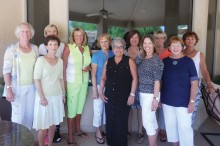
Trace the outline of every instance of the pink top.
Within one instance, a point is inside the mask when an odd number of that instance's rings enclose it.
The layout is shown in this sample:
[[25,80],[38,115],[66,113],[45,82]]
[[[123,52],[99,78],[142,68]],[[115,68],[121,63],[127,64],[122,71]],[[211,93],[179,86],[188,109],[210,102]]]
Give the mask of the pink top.
[[167,57],[168,57],[172,54],[168,49],[164,49],[166,50],[161,54],[159,56],[162,60]]

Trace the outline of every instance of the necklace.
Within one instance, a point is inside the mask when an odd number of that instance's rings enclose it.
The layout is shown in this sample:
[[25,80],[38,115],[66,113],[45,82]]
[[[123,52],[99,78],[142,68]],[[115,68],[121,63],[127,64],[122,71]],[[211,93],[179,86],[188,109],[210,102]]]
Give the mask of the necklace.
[[173,65],[177,65],[178,63],[177,59],[176,61],[175,59],[173,62]]
[[195,50],[194,48],[191,52],[184,51],[186,52],[184,53],[188,56],[192,54]]

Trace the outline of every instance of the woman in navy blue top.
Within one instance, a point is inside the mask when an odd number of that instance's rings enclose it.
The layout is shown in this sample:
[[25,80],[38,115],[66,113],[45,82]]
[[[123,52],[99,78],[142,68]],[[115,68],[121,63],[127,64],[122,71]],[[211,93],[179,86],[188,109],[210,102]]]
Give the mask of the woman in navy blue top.
[[195,98],[197,93],[198,87],[198,78],[196,69],[193,60],[183,54],[183,48],[184,44],[181,38],[177,36],[172,36],[169,41],[169,48],[172,53],[170,57],[164,59],[164,69],[162,79],[161,99],[164,112],[165,123],[166,127],[168,142],[174,143],[174,146],[194,146],[193,137],[193,130],[191,126],[191,119],[192,113],[194,109]]

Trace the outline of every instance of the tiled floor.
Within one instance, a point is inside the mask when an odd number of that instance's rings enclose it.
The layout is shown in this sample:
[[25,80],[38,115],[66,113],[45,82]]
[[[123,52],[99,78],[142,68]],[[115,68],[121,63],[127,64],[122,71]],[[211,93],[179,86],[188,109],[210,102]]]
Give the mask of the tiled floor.
[[[219,125],[213,120],[209,118],[205,122],[200,128],[199,130],[195,132],[195,139],[194,137],[195,142],[195,146],[211,146],[202,136],[200,133],[202,132],[213,133],[220,133],[220,125]],[[96,143],[94,135],[96,134],[94,133],[88,133],[89,135],[89,139],[84,139],[79,137],[75,137],[76,140],[79,146],[101,146],[101,145]],[[148,143],[147,136],[145,136],[145,141],[141,144],[136,144],[135,141],[135,134],[133,134],[129,139],[128,144],[129,142],[128,146],[148,146]],[[220,135],[218,136],[208,136],[208,137],[214,145],[215,146],[220,146]],[[67,135],[66,133],[62,133],[62,137],[63,139],[60,143],[56,144],[53,145],[55,146],[68,146],[67,141]],[[167,142],[163,143],[161,143],[158,139],[158,146],[172,146],[172,144]],[[33,133],[36,139],[36,131],[33,131]],[[103,144],[102,146],[107,146],[107,144]]]

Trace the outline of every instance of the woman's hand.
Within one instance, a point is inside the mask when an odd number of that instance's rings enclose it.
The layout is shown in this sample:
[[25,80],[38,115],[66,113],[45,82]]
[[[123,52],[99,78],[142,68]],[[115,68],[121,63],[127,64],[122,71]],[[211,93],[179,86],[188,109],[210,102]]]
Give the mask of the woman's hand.
[[195,104],[195,102],[189,102],[188,107],[188,113],[190,113],[194,112]]
[[206,89],[207,93],[211,93],[211,94],[215,92],[215,88],[210,84],[208,84]]
[[7,89],[7,93],[6,97],[7,101],[12,102],[14,101],[14,94],[11,87]]
[[64,103],[66,102],[66,95],[62,95],[63,104]]
[[40,104],[43,106],[47,106],[48,104],[47,99],[45,97],[41,97],[40,100]]
[[91,67],[89,66],[85,66],[85,68],[84,66],[82,70],[83,72],[84,73],[85,73],[91,70]]
[[129,95],[131,96],[128,97],[127,104],[129,106],[131,106],[134,102],[134,96]]
[[93,92],[93,99],[98,99],[99,95],[98,97],[98,93],[97,89],[94,89]]
[[103,93],[100,93],[100,96],[103,101],[103,102],[107,103],[108,99]]
[[159,103],[158,100],[154,99],[153,98],[152,105],[151,111],[152,109],[152,111],[156,111],[158,107]]

